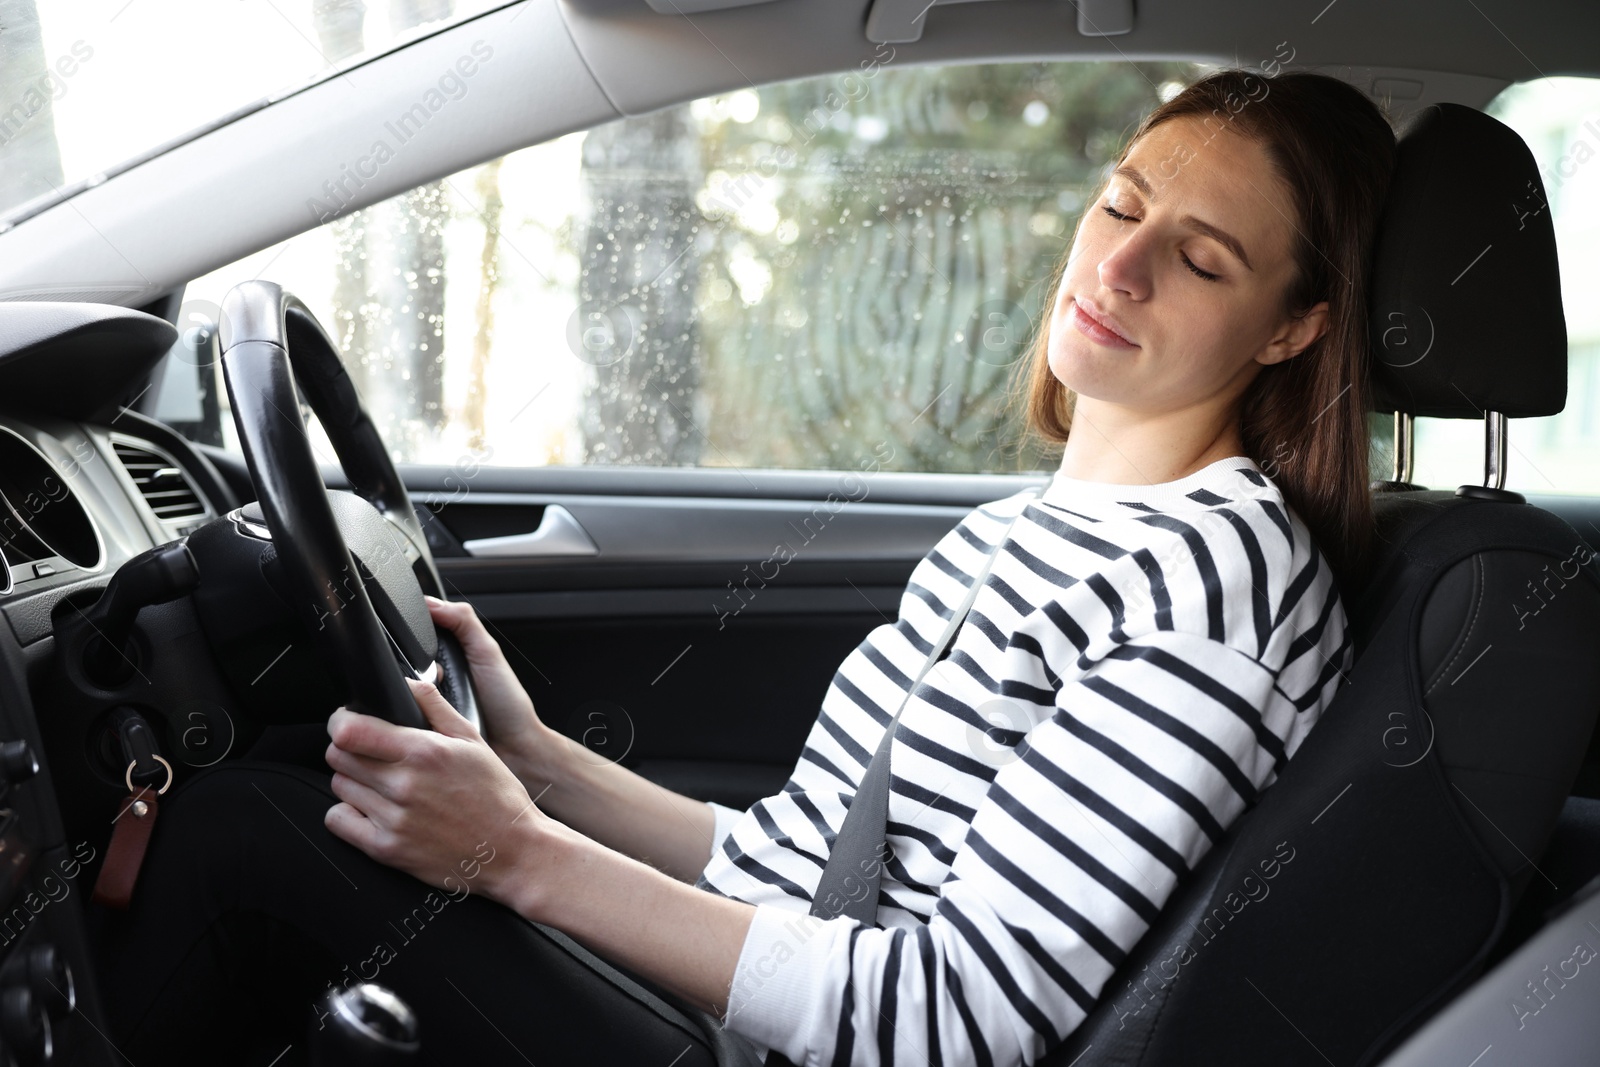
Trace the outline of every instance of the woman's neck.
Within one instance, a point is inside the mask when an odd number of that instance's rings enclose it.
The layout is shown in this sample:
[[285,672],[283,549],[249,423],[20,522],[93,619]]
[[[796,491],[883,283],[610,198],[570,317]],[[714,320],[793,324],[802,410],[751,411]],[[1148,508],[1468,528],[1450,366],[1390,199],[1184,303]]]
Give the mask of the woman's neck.
[[1098,403],[1080,395],[1074,406],[1071,431],[1065,444],[1059,473],[1073,479],[1121,484],[1154,484],[1181,479],[1225,458],[1245,454],[1236,417],[1230,416],[1207,420],[1192,410],[1149,416],[1112,405]]

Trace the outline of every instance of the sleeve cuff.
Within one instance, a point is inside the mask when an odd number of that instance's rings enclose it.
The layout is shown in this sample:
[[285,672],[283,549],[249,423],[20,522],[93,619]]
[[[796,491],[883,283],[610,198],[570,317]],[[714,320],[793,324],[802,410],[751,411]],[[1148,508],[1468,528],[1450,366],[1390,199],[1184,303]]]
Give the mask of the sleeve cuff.
[[708,854],[707,860],[716,855],[735,823],[744,816],[745,812],[712,802],[707,802],[712,810],[715,821],[713,837]]
[[[846,919],[826,920],[771,904],[758,905],[742,948],[731,988],[725,1026],[764,1048],[779,1050],[794,1063],[804,1063],[826,991],[843,987],[843,976],[849,972],[850,962],[844,955],[855,920]],[[830,967],[841,972],[833,981],[827,974]]]

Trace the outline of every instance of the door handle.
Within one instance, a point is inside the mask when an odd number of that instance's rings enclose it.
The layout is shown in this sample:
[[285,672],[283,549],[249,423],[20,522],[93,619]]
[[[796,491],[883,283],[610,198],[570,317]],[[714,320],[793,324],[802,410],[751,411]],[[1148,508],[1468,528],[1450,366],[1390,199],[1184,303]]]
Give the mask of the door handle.
[[538,529],[526,533],[468,540],[462,544],[469,555],[481,558],[575,556],[593,556],[599,554],[599,548],[568,509],[560,505],[546,505]]

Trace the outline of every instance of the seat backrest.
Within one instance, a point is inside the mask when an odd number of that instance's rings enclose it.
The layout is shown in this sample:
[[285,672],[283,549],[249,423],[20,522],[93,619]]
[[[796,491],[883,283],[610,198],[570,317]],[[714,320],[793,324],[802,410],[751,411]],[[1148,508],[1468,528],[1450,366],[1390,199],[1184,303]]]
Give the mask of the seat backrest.
[[[1365,590],[1347,606],[1358,654],[1346,683],[1274,784],[1177,889],[1156,922],[1107,984],[1095,1010],[1045,1062],[1058,1065],[1372,1063],[1481,971],[1542,851],[1575,777],[1600,709],[1600,568],[1569,524],[1498,487],[1464,486],[1455,492],[1383,491],[1375,497],[1381,549]],[[1375,396],[1380,409],[1449,417],[1553,414],[1564,405],[1566,352],[1553,233],[1537,168],[1522,140],[1501,123],[1469,108],[1445,104],[1423,109],[1402,136],[1394,179],[1375,251],[1372,295]]]

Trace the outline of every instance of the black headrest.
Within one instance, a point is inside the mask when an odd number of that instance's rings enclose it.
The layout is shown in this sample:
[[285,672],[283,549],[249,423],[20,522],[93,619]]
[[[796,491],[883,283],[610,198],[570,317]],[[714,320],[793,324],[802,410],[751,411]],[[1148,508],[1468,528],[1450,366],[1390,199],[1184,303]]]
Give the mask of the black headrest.
[[1515,417],[1551,416],[1565,407],[1567,346],[1554,230],[1539,171],[1527,146],[1512,129],[1482,112],[1445,102],[1421,109],[1401,135],[1392,183],[1375,243],[1370,306],[1372,324],[1374,405],[1378,411],[1404,411],[1418,416],[1480,418],[1487,409]]

